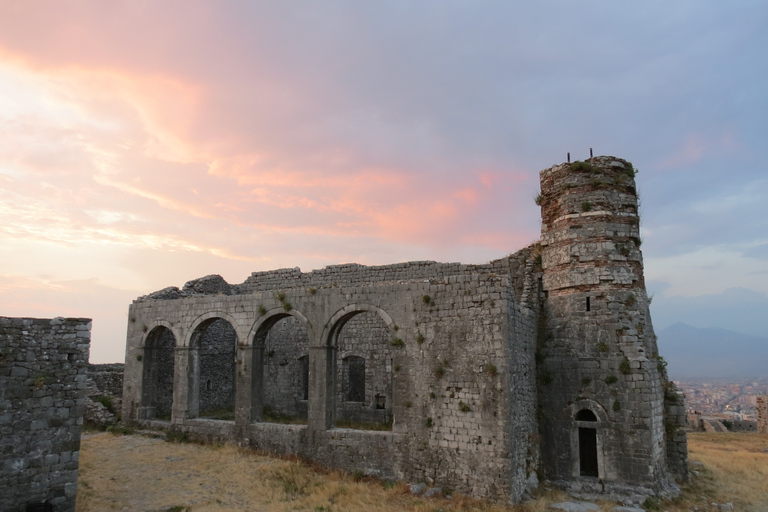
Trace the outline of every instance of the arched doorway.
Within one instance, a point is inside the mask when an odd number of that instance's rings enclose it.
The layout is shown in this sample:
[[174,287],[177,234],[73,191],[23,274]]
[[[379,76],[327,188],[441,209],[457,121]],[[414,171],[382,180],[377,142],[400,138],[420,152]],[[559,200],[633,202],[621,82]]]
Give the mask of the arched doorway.
[[583,409],[578,411],[575,417],[578,430],[579,476],[595,477],[599,476],[597,433],[597,418],[593,412],[587,409]]
[[339,320],[335,328],[339,335],[331,337],[330,342],[335,345],[334,365],[335,413],[334,427],[341,428],[391,430],[393,419],[393,359],[392,346],[393,332],[379,310],[358,310],[350,312]]
[[[269,325],[265,325],[266,335],[263,342],[263,373],[261,381],[263,388],[263,406],[261,420],[265,422],[272,422],[306,424],[308,414],[308,379],[309,367],[308,354],[309,340],[307,331],[302,321],[292,315],[284,315]],[[254,350],[260,350],[255,345]]]
[[214,317],[203,321],[195,330],[192,336],[190,345],[192,349],[197,351],[197,380],[198,417],[234,421],[237,334],[232,325],[226,319]]
[[145,341],[143,360],[143,387],[142,406],[144,410],[143,419],[149,419],[170,420],[172,412],[176,339],[172,331],[166,327],[161,325],[155,327],[149,332]]

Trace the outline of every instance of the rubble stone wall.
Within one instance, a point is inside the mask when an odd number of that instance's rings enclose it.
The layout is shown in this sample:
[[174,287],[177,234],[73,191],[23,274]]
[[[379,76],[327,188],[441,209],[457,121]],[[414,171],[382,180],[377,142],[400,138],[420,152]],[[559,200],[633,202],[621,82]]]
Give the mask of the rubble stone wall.
[[87,319],[58,318],[50,319],[16,318],[0,317],[0,453],[2,457],[0,468],[0,510],[8,512],[23,512],[28,505],[47,502],[62,512],[74,511],[76,496],[80,439],[88,365],[91,321]]

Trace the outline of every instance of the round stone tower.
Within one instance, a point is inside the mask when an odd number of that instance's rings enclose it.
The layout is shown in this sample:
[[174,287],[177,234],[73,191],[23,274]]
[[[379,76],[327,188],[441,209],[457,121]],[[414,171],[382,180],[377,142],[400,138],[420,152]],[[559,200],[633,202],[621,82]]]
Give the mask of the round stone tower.
[[544,296],[537,351],[542,461],[546,475],[550,480],[578,482],[577,487],[586,490],[617,492],[627,486],[660,492],[671,490],[667,468],[664,417],[664,366],[658,355],[649,313],[640,247],[638,203],[632,163],[618,158],[602,156],[584,161],[557,165],[540,172],[542,220],[542,285]]

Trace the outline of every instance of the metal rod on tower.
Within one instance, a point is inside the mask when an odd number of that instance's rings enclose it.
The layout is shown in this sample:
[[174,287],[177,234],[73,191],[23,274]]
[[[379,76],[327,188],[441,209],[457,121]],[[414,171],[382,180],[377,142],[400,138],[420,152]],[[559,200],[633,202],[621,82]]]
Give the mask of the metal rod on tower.
[[568,152],[567,155],[567,162],[570,163],[570,152]]
[[594,149],[590,148],[590,158],[593,158],[593,150]]

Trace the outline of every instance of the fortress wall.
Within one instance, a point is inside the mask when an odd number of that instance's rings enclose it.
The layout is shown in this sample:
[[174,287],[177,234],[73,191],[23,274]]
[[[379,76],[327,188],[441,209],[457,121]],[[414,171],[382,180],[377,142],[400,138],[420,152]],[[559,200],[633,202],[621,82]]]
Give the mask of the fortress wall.
[[44,319],[0,317],[0,451],[2,458],[0,469],[0,510],[11,512],[23,512],[27,505],[48,502],[63,512],[73,511],[75,506],[81,428],[88,364],[91,321],[87,319]]
[[114,363],[110,364],[88,364],[88,377],[93,380],[96,387],[101,394],[118,398],[122,398],[124,364],[120,363]]
[[[517,500],[525,489],[526,481],[511,475],[527,474],[529,444],[535,435],[535,402],[533,346],[534,319],[516,300],[515,290],[506,276],[473,273],[438,279],[312,289],[283,287],[280,293],[269,291],[232,295],[200,295],[172,300],[138,300],[131,306],[126,364],[123,418],[182,431],[214,441],[230,440],[275,453],[301,455],[331,467],[415,481],[427,480],[478,496]],[[197,385],[194,339],[200,327],[218,316],[231,322],[237,337],[236,421],[200,419],[191,392]],[[280,346],[291,344],[291,329],[279,329],[285,320],[304,326],[309,362],[308,426],[280,425],[261,421],[262,408],[277,392],[300,378],[286,375],[269,384],[274,363],[288,375],[291,365],[279,363],[297,359],[305,349],[303,344],[281,351]],[[172,422],[164,423],[145,416],[148,383],[144,363],[152,331],[163,325],[176,339]],[[359,404],[344,402],[344,357],[351,354],[365,358],[365,400]],[[335,422],[345,418],[353,404],[358,410],[357,420],[378,422],[382,413],[394,419],[391,432],[334,428]],[[377,409],[377,395],[386,397],[384,411]],[[294,391],[288,391],[286,403],[293,399]]]

